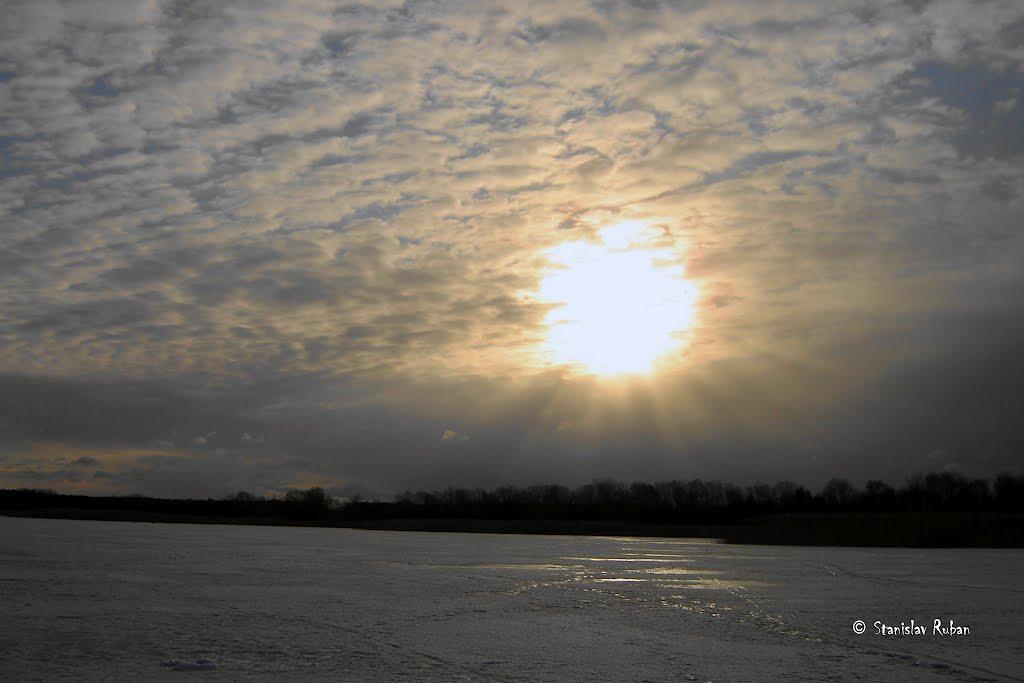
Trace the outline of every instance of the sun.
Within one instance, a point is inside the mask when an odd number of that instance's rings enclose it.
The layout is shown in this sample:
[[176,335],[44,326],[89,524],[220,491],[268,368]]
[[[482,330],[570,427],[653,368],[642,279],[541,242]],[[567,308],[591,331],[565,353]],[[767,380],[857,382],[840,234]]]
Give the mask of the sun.
[[601,231],[602,243],[580,242],[565,243],[546,253],[553,267],[542,280],[538,297],[553,305],[546,318],[549,354],[556,363],[570,365],[595,375],[608,376],[650,373],[658,361],[681,347],[683,333],[690,325],[694,310],[695,286],[683,278],[684,273],[675,250],[649,238],[650,229],[642,223],[628,221]]

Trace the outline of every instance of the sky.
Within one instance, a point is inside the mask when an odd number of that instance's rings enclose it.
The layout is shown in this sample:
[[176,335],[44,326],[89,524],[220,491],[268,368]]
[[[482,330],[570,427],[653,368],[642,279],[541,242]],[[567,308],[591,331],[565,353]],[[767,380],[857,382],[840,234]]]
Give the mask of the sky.
[[901,481],[913,472],[951,470],[982,477],[1020,468],[1024,451],[1024,4],[1008,1],[513,2],[7,1],[0,30],[0,487],[200,497],[321,485],[337,495],[387,496],[406,488],[707,478],[744,482],[790,479],[813,486],[833,477]]

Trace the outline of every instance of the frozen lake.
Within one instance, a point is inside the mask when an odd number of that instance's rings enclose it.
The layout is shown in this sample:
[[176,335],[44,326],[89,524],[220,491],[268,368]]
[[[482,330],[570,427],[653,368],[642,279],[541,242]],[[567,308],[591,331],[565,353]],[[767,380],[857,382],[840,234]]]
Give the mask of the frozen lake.
[[[1016,550],[924,550],[727,546],[703,542],[644,539],[383,532],[333,529],[155,524],[0,518],[0,680],[104,679],[266,679],[504,681],[622,680],[626,681],[841,680],[1020,680],[1024,675],[1024,552]],[[896,625],[925,625],[925,635],[879,635],[873,622]],[[214,661],[217,670],[188,673],[170,670],[171,662]],[[969,635],[933,635],[934,619],[970,627]],[[866,622],[866,633],[857,636],[851,627],[857,618]]]

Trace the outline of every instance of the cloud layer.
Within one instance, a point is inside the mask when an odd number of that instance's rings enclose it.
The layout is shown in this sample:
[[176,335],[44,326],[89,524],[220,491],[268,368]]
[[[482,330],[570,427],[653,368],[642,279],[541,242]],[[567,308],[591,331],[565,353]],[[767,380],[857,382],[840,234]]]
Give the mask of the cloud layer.
[[[5,389],[0,415],[0,485],[217,495],[229,486],[264,489],[321,482],[346,490],[605,476],[897,476],[921,468],[960,467],[983,474],[1018,463],[1023,437],[1011,418],[1019,396],[1024,246],[1019,220],[1024,189],[1024,11],[1017,2],[746,2],[372,3],[88,2],[14,2],[0,28],[0,365]],[[697,320],[677,370],[651,383],[613,391],[559,367],[541,352],[548,307],[532,294],[546,271],[545,250],[625,219],[658,225],[700,293]]]

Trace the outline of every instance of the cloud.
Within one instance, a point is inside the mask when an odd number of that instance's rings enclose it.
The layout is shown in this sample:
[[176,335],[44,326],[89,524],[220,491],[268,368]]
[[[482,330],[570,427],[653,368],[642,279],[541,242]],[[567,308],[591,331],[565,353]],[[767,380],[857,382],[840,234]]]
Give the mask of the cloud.
[[[1016,339],[1021,235],[1021,8],[1018,3],[864,3],[848,11],[809,2],[484,4],[324,3],[123,4],[97,2],[14,4],[0,29],[0,307],[1,452],[14,459],[41,442],[130,453],[154,447],[184,460],[144,461],[132,475],[102,463],[111,487],[188,492],[187,468],[202,463],[225,481],[267,490],[310,476],[386,492],[398,484],[394,466],[424,480],[497,480],[521,472],[563,477],[639,472],[666,477],[744,458],[770,478],[817,449],[824,467],[847,462],[782,419],[862,404],[881,376],[903,377],[915,358],[934,359],[922,376],[966,363],[948,351],[985,345],[935,320],[985,320],[998,340]],[[627,407],[599,397],[587,380],[565,376],[542,357],[547,307],[533,296],[546,268],[543,250],[623,219],[657,224],[703,296],[678,374],[659,379],[659,399],[638,394]],[[946,445],[906,444],[889,423],[869,429],[880,452],[928,452]],[[473,440],[441,450],[452,414]]]
[[458,432],[447,427],[443,432],[441,437],[441,441],[467,441],[470,439],[469,435]]

